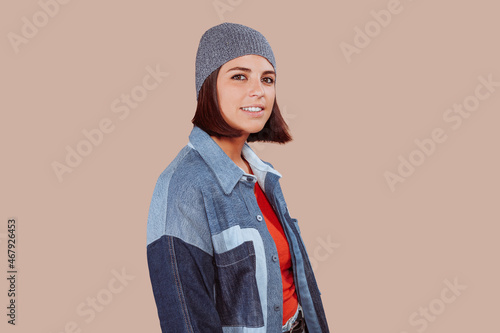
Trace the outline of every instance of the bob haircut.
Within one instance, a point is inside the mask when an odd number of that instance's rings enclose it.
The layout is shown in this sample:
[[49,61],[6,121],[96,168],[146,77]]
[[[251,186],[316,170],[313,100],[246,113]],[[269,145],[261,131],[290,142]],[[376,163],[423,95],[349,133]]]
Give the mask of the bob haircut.
[[[219,106],[217,95],[217,79],[221,66],[207,77],[199,91],[198,102],[195,114],[191,122],[202,129],[210,135],[218,137],[238,137],[242,135],[242,131],[231,127],[223,118]],[[259,141],[266,142],[274,142],[283,144],[292,140],[288,127],[283,118],[275,98],[271,114],[268,120],[262,130],[258,132],[250,134],[246,141],[249,142]]]

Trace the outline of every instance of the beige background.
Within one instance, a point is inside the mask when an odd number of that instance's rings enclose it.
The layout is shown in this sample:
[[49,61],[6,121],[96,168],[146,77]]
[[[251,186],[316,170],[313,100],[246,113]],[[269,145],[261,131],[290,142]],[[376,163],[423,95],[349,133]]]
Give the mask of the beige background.
[[[1,152],[1,272],[6,275],[6,222],[10,216],[18,219],[18,314],[16,328],[6,324],[7,280],[0,282],[1,332],[160,332],[146,261],[146,223],[150,200],[158,176],[187,142],[195,107],[194,61],[199,39],[205,30],[224,21],[246,24],[263,33],[272,45],[277,61],[277,96],[295,140],[287,145],[256,144],[254,150],[283,174],[282,185],[292,216],[297,217],[315,270],[332,332],[412,333],[417,332],[498,332],[500,303],[498,256],[500,161],[498,156],[500,87],[478,89],[485,97],[456,130],[442,118],[454,104],[473,103],[480,76],[500,83],[499,6],[495,1],[400,1],[399,6],[393,1],[251,1],[247,0],[193,1],[73,1],[52,8],[53,18],[46,15],[38,1],[4,1],[1,5]],[[81,131],[97,128],[103,119],[109,119],[114,127],[83,160],[59,181],[51,163],[65,163],[66,145],[74,149],[86,138]],[[419,158],[415,140],[429,139],[434,128],[441,128],[447,138],[391,191],[384,173],[398,173],[399,158]],[[148,66],[169,73],[123,120],[110,107],[121,95],[139,91]],[[356,29],[374,29],[369,43],[347,58],[341,51],[342,43],[355,45]],[[38,20],[39,30],[16,47],[11,43],[12,33],[21,36],[27,21]],[[378,12],[391,7],[391,21],[378,31],[372,11]],[[130,279],[122,284],[114,279],[114,273],[123,271]],[[466,289],[451,291],[445,282],[455,283]],[[103,306],[91,311],[92,297]],[[430,309],[427,319],[418,313]]]

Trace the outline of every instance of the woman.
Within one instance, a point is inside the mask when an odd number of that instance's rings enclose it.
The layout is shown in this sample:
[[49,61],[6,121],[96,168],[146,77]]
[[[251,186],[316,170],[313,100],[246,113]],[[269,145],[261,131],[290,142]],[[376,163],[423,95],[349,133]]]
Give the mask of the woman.
[[188,143],[158,178],[149,210],[147,230],[147,254],[150,276],[162,332],[301,332],[318,333],[329,332],[319,290],[301,237],[297,220],[290,216],[279,182],[281,175],[270,163],[260,160],[247,143],[252,141],[287,142],[291,139],[278,107],[275,94],[276,66],[273,52],[265,37],[255,30],[239,24],[223,23],[206,31],[200,41],[196,58],[196,89],[198,103]]

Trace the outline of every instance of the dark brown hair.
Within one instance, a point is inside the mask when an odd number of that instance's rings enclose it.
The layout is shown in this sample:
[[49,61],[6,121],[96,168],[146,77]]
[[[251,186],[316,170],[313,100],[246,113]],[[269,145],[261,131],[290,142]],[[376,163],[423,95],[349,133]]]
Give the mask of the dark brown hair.
[[[220,67],[209,75],[203,84],[199,92],[198,98],[198,102],[195,114],[191,122],[202,129],[210,135],[218,137],[238,137],[242,135],[242,131],[232,128],[223,118],[219,106],[217,95],[217,77],[221,67]],[[274,142],[282,144],[293,140],[288,130],[288,126],[282,116],[275,97],[271,114],[268,120],[262,130],[256,133],[252,133],[247,137],[247,142],[259,141],[268,142]]]

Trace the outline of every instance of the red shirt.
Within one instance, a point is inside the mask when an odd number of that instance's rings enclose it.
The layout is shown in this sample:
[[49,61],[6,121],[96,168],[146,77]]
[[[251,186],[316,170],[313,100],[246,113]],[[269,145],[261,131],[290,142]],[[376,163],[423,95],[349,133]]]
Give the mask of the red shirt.
[[[276,244],[282,276],[283,292],[283,326],[295,313],[298,306],[298,301],[293,278],[292,264],[290,251],[288,242],[281,224],[266,196],[257,182],[255,184],[254,190],[259,207],[262,213],[268,229]],[[250,173],[253,174],[253,173],[250,168]]]

